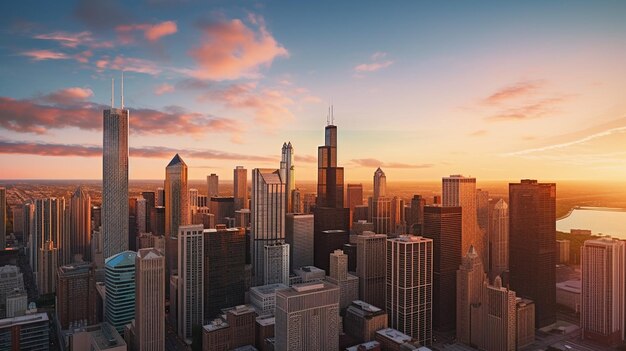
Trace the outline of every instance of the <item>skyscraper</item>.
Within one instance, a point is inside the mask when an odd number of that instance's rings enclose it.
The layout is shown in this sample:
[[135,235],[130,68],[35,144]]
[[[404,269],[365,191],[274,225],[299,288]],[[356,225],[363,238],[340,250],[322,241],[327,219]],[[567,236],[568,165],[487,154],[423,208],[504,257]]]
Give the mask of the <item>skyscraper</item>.
[[290,249],[288,244],[281,242],[265,245],[264,250],[264,285],[279,283],[287,285],[289,284],[289,251]]
[[295,189],[295,176],[294,155],[294,151],[291,142],[287,143],[284,143],[282,147],[281,156],[280,168],[281,176],[285,184],[285,195],[286,213],[295,213],[292,200],[292,193]]
[[502,286],[502,279],[498,276],[494,279],[494,284],[485,287],[485,300],[486,304],[484,307],[484,325],[479,327],[484,328],[484,343],[483,348],[486,350],[492,350],[513,351],[517,350],[516,343],[516,309],[517,301],[515,292]]
[[483,346],[484,330],[484,326],[482,305],[484,300],[485,287],[487,283],[487,278],[479,255],[473,246],[470,246],[457,272],[456,291],[456,333],[458,341],[471,346],[478,347]]
[[[39,272],[39,258],[40,252],[44,247],[51,248],[47,242],[52,242],[52,246],[56,251],[54,253],[59,254],[58,250],[65,230],[65,202],[64,198],[47,198],[45,199],[37,199],[35,202],[32,242],[30,247],[33,261],[33,270]],[[52,272],[56,275],[56,266]]]
[[556,322],[556,278],[555,273],[556,211],[556,183],[539,183],[535,180],[523,180],[519,183],[509,183],[509,258],[510,286],[520,296],[532,299],[536,306],[536,327],[543,327]]
[[177,311],[178,315],[177,322],[179,336],[184,339],[187,344],[191,344],[192,340],[192,330],[194,326],[201,326],[204,320],[203,315],[204,310],[203,301],[204,267],[204,248],[203,231],[204,229],[202,225],[187,225],[179,227],[178,240],[178,302]]
[[339,345],[339,330],[340,326],[339,307],[339,289],[336,285],[326,282],[314,282],[293,285],[289,288],[276,291],[275,334],[275,349],[289,351],[337,350]]
[[165,257],[159,250],[152,248],[139,249],[135,261],[135,293],[136,297],[135,310],[135,338],[136,344],[135,350],[144,351],[161,351],[165,350]]
[[73,261],[73,256],[79,254],[87,261],[91,261],[91,199],[87,192],[82,187],[78,187],[72,195],[70,209],[70,237],[71,257]]
[[233,172],[233,185],[234,187],[233,192],[233,196],[235,199],[235,210],[245,209],[249,208],[248,200],[247,181],[247,170],[242,166],[236,166]]
[[143,233],[147,233],[146,222],[147,214],[146,210],[147,206],[147,201],[143,197],[137,198],[136,209],[136,214],[137,212],[136,218],[137,236]]
[[130,323],[135,316],[135,265],[136,253],[132,251],[124,251],[106,259],[105,264],[106,275],[105,276],[105,283],[106,293],[104,319],[107,322],[119,332],[117,333],[122,333],[126,324]]
[[290,245],[290,267],[293,269],[305,266],[310,266],[314,265],[314,215],[310,214],[287,214],[286,219],[285,241]]
[[85,321],[87,325],[93,325],[97,323],[96,302],[97,291],[95,285],[95,273],[93,265],[88,262],[84,262],[59,267],[57,272],[58,276],[56,298],[56,314],[60,325],[63,330],[69,329],[71,323],[81,322]]
[[146,225],[145,223],[146,232],[149,232],[154,234],[151,223],[151,216],[152,210],[156,205],[156,197],[155,192],[149,191],[144,191],[146,192],[142,192],[142,196],[146,201],[146,211],[145,209],[146,217]]
[[213,173],[208,176],[207,177],[207,196],[210,198],[219,196],[219,179],[217,174]]
[[508,270],[509,266],[509,212],[507,203],[501,198],[494,206],[490,220],[491,220],[489,234],[489,239],[490,267],[489,271],[492,278],[497,276]]
[[357,184],[347,184],[346,195],[346,201],[347,205],[350,210],[350,223],[354,222],[353,216],[355,207],[363,205],[363,187],[361,183]]
[[368,205],[370,212],[370,220],[373,224],[375,233],[391,235],[393,234],[392,215],[392,199],[387,197],[377,197],[379,198],[370,197],[368,200]]
[[581,310],[581,318],[582,338],[595,341],[608,346],[616,345],[625,339],[624,323],[625,319],[626,279],[625,273],[626,267],[626,243],[620,240],[607,238],[587,240],[581,248],[582,287]]
[[165,189],[165,230],[166,252],[166,265],[167,279],[177,267],[178,259],[177,260],[178,251],[177,236],[179,231],[179,227],[190,223],[189,213],[188,184],[187,186],[188,172],[187,165],[177,153],[166,168]]
[[420,195],[414,195],[411,201],[410,209],[406,219],[407,223],[407,230],[409,233],[421,235],[423,229],[424,213],[424,207],[426,204],[425,198]]
[[408,236],[404,235],[397,238],[387,239],[386,270],[386,307],[391,327],[414,338],[422,345],[430,345],[432,341],[432,295],[433,261],[433,240],[416,236]]
[[486,265],[488,263],[487,250],[487,238],[482,235],[478,225],[477,218],[476,179],[462,176],[463,175],[450,175],[452,176],[442,178],[442,205],[445,207],[462,207],[462,252],[468,252],[470,246],[474,246],[481,257],[481,261]]
[[359,294],[360,300],[373,305],[379,308],[385,308],[386,274],[386,253],[387,235],[383,234],[375,234],[372,232],[365,232],[361,235],[357,235],[352,238],[357,247],[357,261],[356,274],[359,279]]
[[337,167],[337,127],[329,123],[325,128],[325,145],[318,147],[318,171],[317,194],[317,207],[343,208],[343,193],[344,171],[344,167]]
[[354,301],[359,299],[359,279],[355,276],[348,273],[348,256],[341,250],[335,250],[330,256],[330,270],[329,274],[325,279],[338,286],[340,290],[340,309],[343,310],[349,306]]
[[373,178],[373,196],[374,200],[378,199],[380,197],[386,197],[386,176],[385,174],[379,166],[375,172]]
[[6,246],[6,232],[7,212],[6,191],[6,187],[0,187],[0,250],[4,250]]
[[461,207],[424,206],[423,211],[423,236],[432,239],[434,247],[433,260],[433,270],[434,274],[433,281],[433,326],[436,330],[447,331],[455,329],[456,325],[456,272],[461,262],[461,245],[462,211]]
[[59,266],[58,261],[59,254],[58,253],[58,248],[54,246],[54,242],[50,241],[46,241],[39,250],[38,259],[38,267],[37,282],[38,292],[41,294],[50,294],[56,291],[57,270]]
[[285,184],[281,178],[279,170],[273,169],[254,169],[252,176],[252,215],[251,222],[253,242],[253,261],[256,285],[262,285],[264,277],[264,255],[265,246],[284,241],[285,237],[285,199],[284,195],[285,189]]
[[197,212],[198,208],[198,198],[199,194],[198,190],[194,188],[191,188],[188,190],[189,194],[189,209],[190,217]]
[[128,158],[129,110],[124,109],[122,96],[122,105],[120,109],[112,107],[103,111],[103,179],[102,202],[102,232],[101,239],[103,243],[103,255],[105,259],[129,249],[129,227],[128,216],[129,212],[128,201]]

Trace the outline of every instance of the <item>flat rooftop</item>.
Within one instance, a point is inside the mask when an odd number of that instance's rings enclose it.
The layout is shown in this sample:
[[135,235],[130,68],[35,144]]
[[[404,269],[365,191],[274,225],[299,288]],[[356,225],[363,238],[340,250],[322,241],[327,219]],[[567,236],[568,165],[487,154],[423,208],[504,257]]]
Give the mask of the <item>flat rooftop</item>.
[[395,329],[391,328],[385,328],[387,329],[382,329],[377,331],[376,333],[398,344],[403,344],[403,343],[411,341],[412,339],[411,337]]
[[47,313],[35,313],[37,314],[32,314],[21,316],[7,318],[3,319],[0,319],[0,328],[4,328],[19,325],[24,325],[37,322],[45,322],[49,321]]

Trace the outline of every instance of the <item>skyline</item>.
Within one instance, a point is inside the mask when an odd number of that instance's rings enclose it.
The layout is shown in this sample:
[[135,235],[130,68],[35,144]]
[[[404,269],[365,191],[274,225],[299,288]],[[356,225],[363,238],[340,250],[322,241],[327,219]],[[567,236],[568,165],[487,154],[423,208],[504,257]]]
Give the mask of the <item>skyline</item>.
[[626,86],[623,64],[626,58],[626,25],[622,20],[626,4],[617,2],[594,3],[568,2],[517,4],[443,4],[405,3],[394,8],[324,2],[314,4],[219,2],[210,5],[161,1],[135,4],[79,1],[75,3],[36,4],[42,11],[25,14],[30,2],[6,5],[14,11],[2,11],[0,58],[0,161],[11,166],[0,169],[0,179],[101,179],[101,114],[110,104],[110,78],[116,78],[116,107],[120,105],[119,79],[125,71],[125,107],[130,110],[130,179],[163,179],[167,162],[178,152],[189,165],[189,179],[201,179],[213,172],[230,181],[233,167],[241,164],[248,169],[278,167],[282,142],[293,143],[297,181],[316,180],[316,148],[322,144],[328,106],[333,104],[339,142],[338,161],[346,168],[346,181],[369,180],[377,167],[382,167],[391,181],[432,180],[458,173],[484,180],[516,180],[526,178],[546,180],[621,180],[626,176],[626,108],[619,94]]

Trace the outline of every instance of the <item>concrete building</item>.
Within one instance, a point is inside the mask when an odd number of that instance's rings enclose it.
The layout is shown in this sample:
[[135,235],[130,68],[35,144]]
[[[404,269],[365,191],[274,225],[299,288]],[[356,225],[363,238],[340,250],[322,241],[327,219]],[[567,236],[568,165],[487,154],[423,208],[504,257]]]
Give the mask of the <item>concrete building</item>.
[[326,280],[333,284],[338,286],[340,290],[340,310],[342,311],[350,305],[354,301],[359,299],[359,281],[358,277],[348,273],[348,256],[341,250],[335,250],[330,256],[330,274],[326,278]]
[[80,255],[86,261],[91,261],[91,199],[87,192],[82,187],[78,187],[73,194],[70,201],[70,219],[69,223],[71,256],[72,260],[75,255]]
[[285,228],[285,242],[290,245],[290,267],[295,268],[306,266],[312,266],[314,263],[314,216],[311,214],[301,214],[289,213],[286,215]]
[[386,276],[386,254],[387,236],[384,234],[376,234],[372,232],[364,232],[363,235],[357,235],[352,237],[353,241],[357,246],[357,260],[356,275],[359,279],[359,299],[380,308],[385,308]]
[[22,290],[25,288],[24,283],[23,274],[17,266],[7,265],[0,267],[0,318],[6,318],[6,296],[15,290]]
[[433,240],[416,236],[400,236],[399,238],[387,239],[386,270],[386,309],[389,316],[389,326],[414,338],[423,345],[430,345],[432,341],[432,311],[433,257]]
[[219,195],[219,178],[217,174],[213,173],[207,176],[207,195],[209,198],[214,197],[218,197]]
[[532,299],[536,306],[536,327],[543,327],[556,322],[556,274],[555,270],[556,258],[555,250],[556,234],[556,183],[539,183],[535,180],[521,180],[521,183],[509,183],[509,260],[510,286],[519,296]]
[[252,179],[252,214],[251,225],[253,240],[253,264],[255,271],[255,285],[262,285],[265,276],[264,269],[265,268],[264,255],[265,246],[285,241],[285,217],[286,205],[284,201],[285,186],[284,182],[281,178],[279,170],[271,169],[254,169]]
[[146,220],[147,214],[146,216],[147,201],[143,197],[139,197],[136,201],[136,225],[137,233],[139,234],[147,232],[146,224]]
[[509,269],[509,211],[507,203],[502,198],[495,204],[491,213],[489,235],[489,271],[490,277],[495,277],[500,275]]
[[556,247],[557,263],[560,264],[569,264],[570,260],[570,246],[571,248],[570,240],[557,240],[556,243]]
[[339,312],[339,288],[335,285],[325,282],[318,283],[307,283],[295,285],[290,288],[276,291],[275,338],[275,349],[280,350],[292,351],[317,350],[338,350],[340,321]]
[[257,317],[255,323],[255,345],[257,345],[261,351],[266,351],[273,350],[273,342],[275,333],[275,317],[272,315],[266,315]]
[[452,176],[442,178],[442,203],[443,207],[462,207],[462,244],[461,253],[468,252],[470,246],[474,246],[481,257],[481,261],[488,267],[488,258],[487,239],[479,229],[477,215],[476,178],[466,177],[459,175],[450,175]]
[[152,210],[156,205],[156,196],[155,192],[151,191],[145,191],[141,193],[143,198],[146,200],[145,217],[146,222],[145,224],[146,232],[149,232],[154,233],[152,228],[151,217]]
[[119,333],[123,333],[125,325],[135,318],[135,265],[136,253],[132,251],[124,251],[106,259],[105,264],[106,275],[105,280],[106,294],[104,320],[114,328]]
[[[151,228],[153,235],[161,236],[165,237],[165,225],[166,219],[165,207],[161,206],[155,206],[151,211],[150,216]],[[167,256],[166,261],[167,263]]]
[[97,293],[95,285],[96,281],[94,266],[88,262],[84,262],[58,267],[58,278],[56,298],[56,314],[61,329],[65,330],[70,328],[72,324],[86,322],[86,325],[93,325],[98,323],[96,309],[96,303]]
[[479,254],[472,245],[463,259],[457,273],[456,294],[457,299],[456,304],[456,331],[457,341],[473,347],[481,347],[484,343],[484,321],[482,307],[484,301],[485,287],[488,281]]
[[626,292],[626,278],[625,274],[626,266],[625,249],[626,243],[620,240],[607,238],[587,240],[581,248],[582,294],[581,326],[583,339],[590,340],[609,346],[618,344],[625,339],[624,319]]
[[276,303],[276,291],[289,288],[287,285],[279,283],[267,285],[259,286],[250,288],[249,295],[250,302],[256,310],[259,315],[265,315],[267,314],[274,315]]
[[199,194],[198,189],[192,188],[188,188],[189,196],[188,194],[189,200],[189,208],[190,216],[193,216],[197,211],[199,206],[198,204],[198,200]]
[[165,345],[165,257],[162,251],[152,248],[147,248],[138,250],[135,261],[135,290],[136,300],[135,305],[134,328],[135,350],[140,351],[165,351]]
[[569,280],[562,282],[556,284],[556,302],[557,304],[568,308],[572,311],[576,313],[581,313],[581,302],[582,284],[581,280]]
[[53,294],[56,290],[56,282],[57,270],[59,266],[59,251],[52,241],[47,241],[39,251],[38,259],[39,259],[38,265],[37,284],[38,290],[40,294]]
[[216,196],[210,198],[209,207],[210,213],[214,215],[215,224],[223,224],[228,226],[228,219],[234,217],[235,213],[235,198],[228,196]]
[[359,300],[355,300],[347,307],[343,325],[345,333],[352,337],[359,342],[365,342],[374,340],[377,331],[388,327],[388,322],[387,313],[382,309],[367,303]]
[[186,164],[177,153],[166,167],[165,190],[165,232],[166,250],[165,254],[166,258],[166,279],[177,269],[178,259],[178,247],[177,236],[179,232],[179,228],[190,223],[188,191],[188,169]]
[[345,348],[345,351],[380,351],[382,350],[381,345],[378,341],[369,341],[363,343]]
[[294,208],[292,200],[292,194],[295,189],[295,177],[294,154],[294,150],[291,142],[283,144],[281,152],[280,173],[283,180],[285,184],[285,199],[284,203],[286,204],[286,213],[295,213],[300,211],[294,211]]
[[409,350],[413,349],[413,345],[410,345],[414,338],[396,329],[390,328],[386,328],[377,331],[375,335],[375,340],[379,342],[382,350],[387,351],[398,351]]
[[[65,213],[65,200],[62,198],[46,198],[44,199],[36,199],[34,212],[33,229],[30,242],[30,262],[36,277],[39,279],[38,275],[41,262],[40,253],[42,249],[51,247],[47,242],[51,242],[54,248],[60,249],[66,228]],[[52,276],[56,275],[56,266],[52,272]],[[58,251],[55,260],[59,260]]]
[[422,236],[433,240],[433,328],[442,331],[449,331],[456,329],[456,271],[461,263],[462,231],[462,211],[461,207],[426,206],[422,209],[423,215]]
[[47,313],[36,313],[10,318],[0,319],[0,350],[50,350],[50,345],[49,337],[50,331],[50,322]]
[[235,210],[246,209],[250,208],[248,202],[247,174],[247,170],[242,166],[237,166],[233,171],[233,196],[235,199]]
[[319,282],[326,279],[326,273],[325,271],[314,266],[306,266],[293,269],[293,274],[290,278],[290,285],[312,282]]
[[24,315],[27,311],[28,307],[27,292],[23,289],[16,289],[6,294],[5,302],[6,308],[6,318]]
[[508,289],[502,286],[501,277],[496,277],[493,285],[490,285],[485,288],[485,297],[486,305],[484,309],[485,318],[483,327],[484,338],[484,342],[483,346],[485,350],[502,351],[513,351],[517,350],[516,337],[516,306],[517,304],[515,292]]
[[202,225],[190,225],[179,227],[178,237],[178,302],[177,311],[178,315],[177,322],[179,335],[187,344],[191,344],[192,340],[192,328],[195,326],[202,326],[204,319],[203,291],[204,281],[204,246],[203,233],[204,229]]
[[[103,260],[129,249],[128,239],[129,235],[129,224],[128,217],[129,211],[128,198],[129,160],[128,156],[129,152],[128,140],[129,130],[129,109],[124,109],[122,100],[122,105],[119,109],[112,107],[103,111],[103,152],[102,215],[102,236]],[[96,262],[100,267],[101,262]]]
[[289,284],[289,252],[290,248],[288,244],[278,242],[271,244],[265,245],[264,252],[264,280],[263,278],[264,285],[279,283],[285,284]]
[[114,327],[105,322],[101,324],[101,327],[90,333],[90,345],[89,350],[94,351],[124,351],[128,350],[128,346],[124,339]]
[[222,316],[213,320],[207,325],[203,326],[203,351],[210,351],[233,350],[255,344],[255,333],[256,313],[253,308],[246,305],[241,305],[231,308],[225,309]]
[[518,297],[516,303],[516,341],[517,349],[519,350],[531,344],[535,341],[535,305],[533,301],[528,299],[523,299]]

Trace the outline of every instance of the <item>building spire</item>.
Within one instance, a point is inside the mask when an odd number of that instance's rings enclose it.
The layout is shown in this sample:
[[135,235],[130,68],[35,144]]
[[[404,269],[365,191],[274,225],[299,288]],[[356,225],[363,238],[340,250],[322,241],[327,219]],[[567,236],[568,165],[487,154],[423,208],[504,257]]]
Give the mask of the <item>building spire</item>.
[[334,125],[334,106],[335,105],[331,104],[331,125]]
[[114,108],[114,78],[112,78],[111,81],[111,108]]

